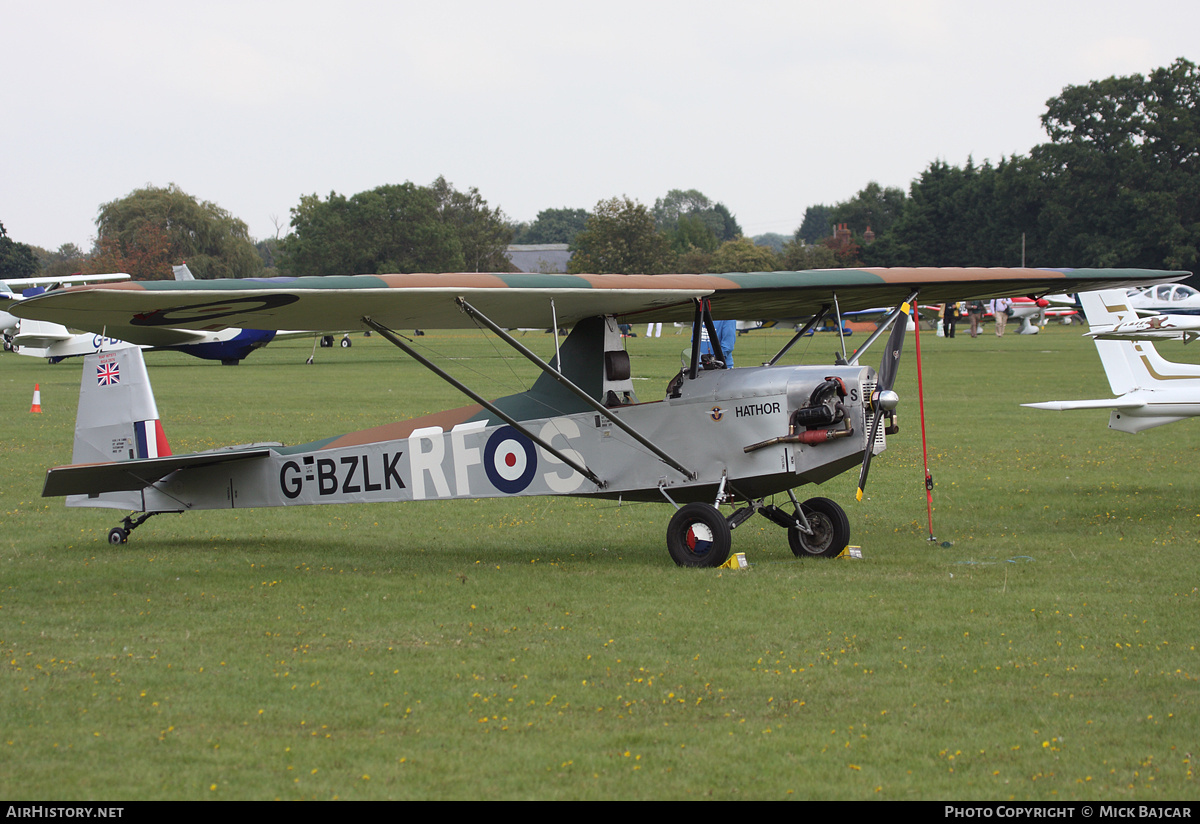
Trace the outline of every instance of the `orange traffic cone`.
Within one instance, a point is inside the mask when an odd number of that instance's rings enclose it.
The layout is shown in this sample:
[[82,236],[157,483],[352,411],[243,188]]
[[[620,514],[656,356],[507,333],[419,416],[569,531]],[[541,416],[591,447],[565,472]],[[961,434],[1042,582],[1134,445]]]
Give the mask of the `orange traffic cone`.
[[35,389],[33,395],[32,403],[30,411],[32,413],[40,413],[42,412],[40,400],[40,384],[35,383]]

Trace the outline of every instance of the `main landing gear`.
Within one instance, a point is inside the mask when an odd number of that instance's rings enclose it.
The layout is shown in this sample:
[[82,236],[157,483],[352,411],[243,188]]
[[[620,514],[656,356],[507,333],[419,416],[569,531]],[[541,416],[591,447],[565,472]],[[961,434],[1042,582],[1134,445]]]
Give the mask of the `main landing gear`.
[[790,490],[789,495],[795,508],[791,514],[772,504],[755,501],[725,517],[715,506],[704,503],[691,503],[678,508],[669,523],[667,531],[667,548],[676,565],[687,567],[715,567],[723,565],[730,555],[733,529],[757,512],[787,530],[788,542],[796,557],[836,557],[848,545],[850,534],[848,519],[843,509],[829,498],[816,497],[799,504]]

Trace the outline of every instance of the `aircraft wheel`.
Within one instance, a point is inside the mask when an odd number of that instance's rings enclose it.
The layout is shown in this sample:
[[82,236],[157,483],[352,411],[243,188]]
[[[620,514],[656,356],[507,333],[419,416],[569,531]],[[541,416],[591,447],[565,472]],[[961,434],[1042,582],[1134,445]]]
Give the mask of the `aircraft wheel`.
[[810,536],[793,527],[788,528],[788,540],[795,557],[836,557],[848,544],[850,533],[848,519],[843,509],[833,501],[822,497],[807,500],[800,505],[813,531]]
[[679,509],[672,517],[668,525],[667,536],[668,551],[677,565],[687,567],[719,567],[728,559],[731,547],[731,532],[727,521],[715,507],[701,503],[690,503]]
[[122,528],[116,527],[109,531],[108,536],[108,541],[110,544],[115,546],[127,543],[128,537],[128,532]]
[[350,339],[346,337],[343,337],[340,342],[340,346],[344,349],[349,348],[353,345]]

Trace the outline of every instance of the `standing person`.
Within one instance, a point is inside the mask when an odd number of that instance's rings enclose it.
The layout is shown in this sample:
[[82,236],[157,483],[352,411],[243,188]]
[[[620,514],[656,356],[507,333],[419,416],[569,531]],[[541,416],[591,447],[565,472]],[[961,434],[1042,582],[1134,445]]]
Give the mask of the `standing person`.
[[953,338],[955,335],[955,327],[959,314],[959,307],[957,303],[952,302],[948,302],[944,305],[943,314],[943,336],[947,338]]
[[970,323],[970,337],[974,339],[978,337],[979,332],[982,319],[985,309],[984,302],[977,300],[972,300],[967,303],[967,311]]
[[990,306],[996,325],[996,336],[1001,337],[1004,335],[1005,325],[1012,302],[1009,298],[999,298],[991,301]]

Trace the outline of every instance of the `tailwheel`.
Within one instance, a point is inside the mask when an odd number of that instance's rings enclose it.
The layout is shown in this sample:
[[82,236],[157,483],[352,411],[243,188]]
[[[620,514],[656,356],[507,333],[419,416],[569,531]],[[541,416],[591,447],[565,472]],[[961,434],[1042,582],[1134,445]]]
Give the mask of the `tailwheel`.
[[833,501],[826,498],[816,497],[802,503],[795,519],[803,524],[806,520],[812,534],[806,533],[796,526],[788,527],[788,540],[795,557],[836,557],[848,545],[850,533],[848,519],[843,509]]
[[667,532],[667,544],[670,555],[677,565],[687,567],[718,567],[728,559],[731,547],[731,532],[727,521],[715,507],[702,503],[690,503],[680,508],[671,518]]
[[144,523],[150,518],[161,513],[156,510],[139,515],[132,514],[122,519],[122,525],[111,529],[108,533],[108,541],[110,545],[117,546],[126,544],[132,531]]

